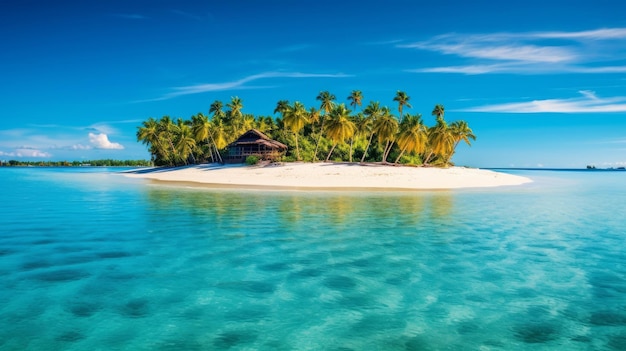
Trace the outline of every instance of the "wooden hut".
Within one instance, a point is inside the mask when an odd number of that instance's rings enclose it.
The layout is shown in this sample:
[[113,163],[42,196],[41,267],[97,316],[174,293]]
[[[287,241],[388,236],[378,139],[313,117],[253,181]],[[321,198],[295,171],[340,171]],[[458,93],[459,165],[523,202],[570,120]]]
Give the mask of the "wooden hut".
[[261,132],[255,129],[250,129],[233,142],[227,146],[228,153],[226,162],[233,163],[244,162],[247,157],[253,155],[258,157],[263,160],[275,160],[282,156],[287,150],[287,146],[277,141],[271,139]]

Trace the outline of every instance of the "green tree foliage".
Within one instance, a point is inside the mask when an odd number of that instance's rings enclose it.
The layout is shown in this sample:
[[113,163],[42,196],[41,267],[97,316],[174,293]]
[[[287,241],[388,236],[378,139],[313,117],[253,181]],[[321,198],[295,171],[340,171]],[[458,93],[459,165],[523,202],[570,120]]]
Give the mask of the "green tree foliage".
[[355,125],[350,118],[350,110],[347,109],[344,104],[340,104],[331,111],[327,124],[326,135],[333,141],[333,145],[331,148],[326,160],[328,162],[337,144],[342,143],[347,139],[352,138],[356,129]]
[[0,161],[0,166],[19,166],[42,167],[145,167],[152,166],[152,162],[149,160],[124,160],[102,159],[100,160],[66,161],[24,161],[18,160]]
[[410,98],[406,93],[406,92],[401,91],[397,91],[395,96],[392,101],[396,101],[398,104],[398,108],[400,120],[404,119],[403,112],[403,107],[405,106],[410,108],[412,107],[410,103],[409,102]]
[[297,101],[291,106],[288,106],[283,114],[284,117],[283,120],[285,127],[289,129],[293,132],[295,136],[296,154],[297,160],[301,160],[300,155],[298,143],[298,135],[300,132],[308,122],[308,113],[304,105]]
[[158,119],[150,117],[137,128],[137,140],[147,146],[152,162],[157,165],[176,166],[192,163],[213,162],[223,162],[222,154],[226,152],[227,146],[249,129],[256,129],[289,147],[284,161],[298,160],[314,162],[323,157],[327,160],[374,162],[386,163],[392,154],[396,163],[408,163],[428,165],[447,166],[452,164],[451,159],[458,145],[464,141],[468,146],[476,137],[466,121],[456,121],[448,124],[444,118],[444,107],[438,103],[430,114],[436,117],[436,125],[429,127],[425,125],[420,114],[403,114],[403,108],[411,107],[409,95],[399,90],[393,99],[397,104],[399,116],[395,116],[389,107],[373,101],[357,113],[346,108],[348,104],[356,109],[362,105],[362,93],[355,89],[347,98],[346,103],[336,103],[336,96],[325,90],[318,94],[319,107],[307,107],[301,102],[278,101],[273,112],[275,116],[255,116],[243,112],[243,101],[238,97],[233,97],[227,105],[217,100],[210,104],[208,114],[198,113],[187,120],[165,116]]

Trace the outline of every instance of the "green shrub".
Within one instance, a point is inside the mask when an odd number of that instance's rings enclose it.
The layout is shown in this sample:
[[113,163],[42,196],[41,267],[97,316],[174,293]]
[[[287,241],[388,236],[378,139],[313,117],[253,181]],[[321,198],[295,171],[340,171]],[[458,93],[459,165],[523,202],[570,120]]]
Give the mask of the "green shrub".
[[259,157],[254,155],[251,155],[247,157],[245,161],[247,165],[256,165],[259,161]]

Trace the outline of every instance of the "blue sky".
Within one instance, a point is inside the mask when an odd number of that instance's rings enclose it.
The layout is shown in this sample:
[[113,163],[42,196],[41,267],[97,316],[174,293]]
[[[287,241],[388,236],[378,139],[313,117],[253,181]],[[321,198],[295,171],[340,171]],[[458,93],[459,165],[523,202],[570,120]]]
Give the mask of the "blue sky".
[[138,124],[149,117],[173,116],[187,118],[198,112],[208,113],[210,102],[238,96],[244,101],[244,112],[271,116],[278,100],[285,99],[319,107],[315,98],[321,89],[331,91],[344,103],[351,90],[362,90],[365,104],[372,100],[397,109],[392,99],[398,89],[408,93],[412,107],[405,112],[421,113],[429,126],[435,122],[430,113],[435,104],[444,104],[447,120],[466,119],[479,139],[471,147],[461,146],[453,159],[457,164],[480,167],[583,167],[588,164],[604,167],[626,166],[626,1],[544,1],[505,2],[483,1],[206,1],[163,0],[121,1],[38,1],[16,0],[0,2],[0,159],[46,160],[125,159],[149,159],[148,151],[134,138]]

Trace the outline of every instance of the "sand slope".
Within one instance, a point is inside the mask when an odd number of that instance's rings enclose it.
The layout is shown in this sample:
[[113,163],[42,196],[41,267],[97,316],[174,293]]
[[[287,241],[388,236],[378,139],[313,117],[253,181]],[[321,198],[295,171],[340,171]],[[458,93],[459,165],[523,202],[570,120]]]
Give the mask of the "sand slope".
[[454,167],[444,169],[439,168],[408,167],[371,164],[364,165],[339,163],[286,163],[281,165],[253,166],[208,164],[174,168],[155,168],[129,172],[125,174],[130,177],[151,179],[163,181],[211,184],[218,186],[300,188],[311,189],[361,189],[365,188],[376,189],[446,189],[519,185],[531,182],[528,178],[488,170]]

